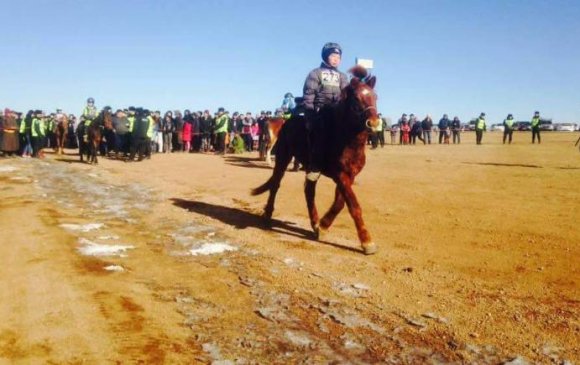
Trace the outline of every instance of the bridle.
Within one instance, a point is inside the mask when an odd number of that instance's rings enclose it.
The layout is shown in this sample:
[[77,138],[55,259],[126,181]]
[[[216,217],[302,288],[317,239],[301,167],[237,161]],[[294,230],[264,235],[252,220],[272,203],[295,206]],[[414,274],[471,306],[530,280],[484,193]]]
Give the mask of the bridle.
[[[376,107],[371,105],[372,106],[363,107],[365,108],[360,107],[358,103],[354,103],[354,105],[351,105],[351,111],[360,118],[362,116],[366,118],[366,115],[365,117],[367,111],[372,110],[377,111]],[[365,126],[368,128],[372,128],[370,125],[370,121],[371,120],[367,119],[365,121]],[[354,95],[354,89],[353,91],[353,97]]]

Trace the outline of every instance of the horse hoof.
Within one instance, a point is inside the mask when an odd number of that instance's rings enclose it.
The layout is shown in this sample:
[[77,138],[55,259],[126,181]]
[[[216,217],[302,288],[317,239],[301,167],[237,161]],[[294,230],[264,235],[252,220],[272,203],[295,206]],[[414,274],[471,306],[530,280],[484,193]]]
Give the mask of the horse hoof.
[[313,229],[313,237],[315,240],[319,240],[320,238],[320,227],[317,225],[316,225],[312,227]]
[[363,247],[363,251],[365,255],[371,255],[376,253],[378,249],[377,245],[376,244],[372,242],[362,246]]

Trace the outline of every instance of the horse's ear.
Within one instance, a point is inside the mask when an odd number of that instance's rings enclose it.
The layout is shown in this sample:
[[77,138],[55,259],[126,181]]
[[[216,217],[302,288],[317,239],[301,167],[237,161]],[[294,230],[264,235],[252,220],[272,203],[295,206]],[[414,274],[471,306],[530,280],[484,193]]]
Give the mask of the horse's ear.
[[372,76],[366,83],[368,86],[374,89],[376,82],[376,77],[374,76]]
[[353,88],[357,88],[360,84],[361,83],[360,79],[359,79],[355,77],[353,77],[350,82],[350,84]]

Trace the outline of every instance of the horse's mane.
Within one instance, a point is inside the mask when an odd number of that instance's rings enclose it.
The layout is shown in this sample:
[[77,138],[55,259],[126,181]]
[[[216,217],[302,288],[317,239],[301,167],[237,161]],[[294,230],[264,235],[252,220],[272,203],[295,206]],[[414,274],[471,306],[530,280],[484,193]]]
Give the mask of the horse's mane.
[[349,73],[353,75],[352,76],[360,80],[360,81],[364,81],[364,80],[369,74],[367,69],[360,65],[356,65],[349,70]]

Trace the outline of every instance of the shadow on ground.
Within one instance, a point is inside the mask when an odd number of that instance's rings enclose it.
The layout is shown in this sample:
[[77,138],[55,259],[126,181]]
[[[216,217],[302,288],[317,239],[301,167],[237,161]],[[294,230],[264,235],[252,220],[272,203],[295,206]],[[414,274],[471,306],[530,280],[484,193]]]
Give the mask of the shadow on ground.
[[267,230],[284,235],[296,237],[309,241],[321,243],[327,245],[344,250],[352,251],[358,253],[362,252],[360,249],[342,245],[332,242],[315,239],[312,231],[296,226],[296,224],[291,222],[274,219],[268,225],[262,216],[253,212],[234,207],[217,205],[199,201],[194,201],[177,198],[172,198],[171,200],[174,205],[183,209],[218,220],[225,224],[232,226],[238,229],[255,228],[263,230]]
[[490,166],[511,167],[517,167],[536,168],[543,168],[542,166],[529,164],[519,164],[501,163],[481,162],[462,162],[463,164],[476,165]]
[[233,166],[251,168],[255,168],[266,169],[271,170],[272,168],[262,162],[259,158],[255,157],[233,156],[230,155],[225,157],[225,162]]

